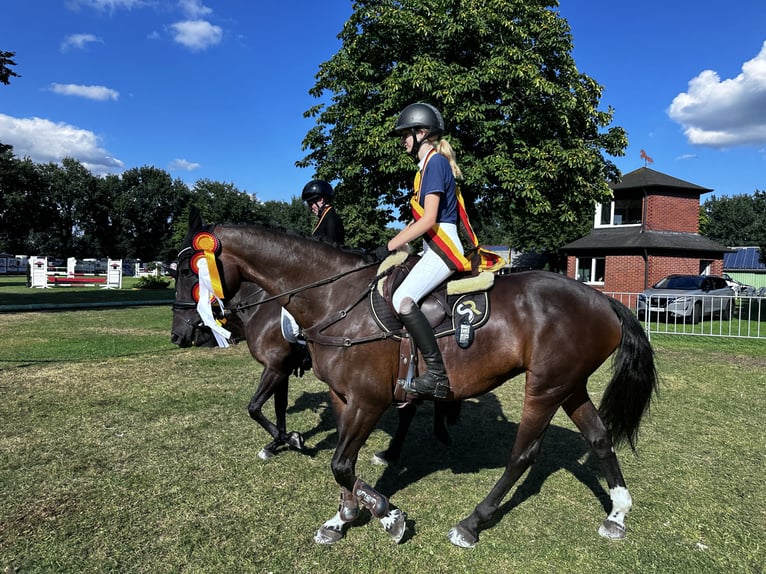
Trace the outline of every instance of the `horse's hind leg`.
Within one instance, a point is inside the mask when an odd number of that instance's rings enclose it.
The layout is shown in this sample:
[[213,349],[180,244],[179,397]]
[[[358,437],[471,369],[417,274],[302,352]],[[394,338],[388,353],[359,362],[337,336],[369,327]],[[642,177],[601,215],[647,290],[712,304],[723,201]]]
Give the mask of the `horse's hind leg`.
[[559,405],[552,396],[526,396],[522,414],[512,452],[502,476],[487,496],[468,517],[459,522],[457,526],[450,530],[448,537],[451,542],[460,547],[471,548],[478,542],[480,526],[491,518],[510,489],[533,462],[539,453],[544,434]]
[[625,520],[632,506],[632,500],[624,480],[613,446],[606,429],[589,397],[585,395],[572,397],[563,405],[566,413],[578,428],[600,462],[604,472],[607,483],[612,504],[612,509],[599,529],[599,534],[604,537],[612,539],[623,539],[626,534]]
[[[289,443],[297,448],[301,448],[303,444],[302,436],[298,435],[299,440],[292,439],[291,435],[296,433],[286,434],[286,416],[288,381],[289,375],[270,367],[264,367],[259,383],[248,405],[248,410],[250,417],[261,425],[271,436],[274,440],[259,452],[258,456],[264,460],[273,457],[281,446]],[[277,424],[272,423],[263,413],[263,405],[271,396],[275,396],[275,407]]]

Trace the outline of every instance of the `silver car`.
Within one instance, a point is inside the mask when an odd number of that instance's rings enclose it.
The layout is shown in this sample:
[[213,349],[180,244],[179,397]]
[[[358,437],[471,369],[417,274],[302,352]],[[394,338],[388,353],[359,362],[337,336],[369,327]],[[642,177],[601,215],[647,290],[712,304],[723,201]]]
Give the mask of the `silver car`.
[[653,286],[639,294],[637,310],[639,318],[643,319],[648,315],[663,316],[668,319],[680,319],[685,322],[696,323],[707,317],[730,317],[735,294],[724,278],[710,275],[682,275],[678,274],[665,277]]

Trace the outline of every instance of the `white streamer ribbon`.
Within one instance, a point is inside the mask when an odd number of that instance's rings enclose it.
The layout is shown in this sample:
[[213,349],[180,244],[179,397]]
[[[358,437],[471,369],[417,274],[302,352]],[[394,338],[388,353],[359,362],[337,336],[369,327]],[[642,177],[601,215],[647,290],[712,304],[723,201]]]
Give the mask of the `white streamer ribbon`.
[[215,299],[219,305],[222,312],[225,310],[223,302],[215,295],[212,285],[207,261],[205,257],[200,257],[198,261],[199,291],[199,299],[197,305],[197,311],[205,325],[210,328],[217,342],[220,347],[228,347],[231,332],[222,327],[215,319],[213,313],[211,303],[211,298]]

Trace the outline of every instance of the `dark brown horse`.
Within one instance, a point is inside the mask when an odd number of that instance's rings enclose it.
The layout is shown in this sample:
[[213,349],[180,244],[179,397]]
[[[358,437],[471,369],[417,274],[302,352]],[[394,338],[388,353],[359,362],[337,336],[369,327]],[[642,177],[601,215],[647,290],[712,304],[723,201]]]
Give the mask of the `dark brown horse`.
[[[303,450],[305,442],[303,435],[295,431],[287,431],[286,416],[288,401],[288,383],[291,375],[301,376],[306,367],[304,350],[286,340],[281,331],[281,306],[276,300],[268,300],[268,294],[256,284],[244,281],[228,303],[225,326],[235,340],[245,340],[253,358],[263,366],[259,381],[248,405],[248,414],[271,436],[272,441],[258,452],[258,456],[265,460],[274,456],[285,447]],[[174,322],[170,340],[181,347],[214,347],[218,345],[211,331],[203,322],[197,311],[192,292],[197,279],[189,264],[191,251],[186,250],[187,256],[178,260],[174,275],[176,282],[176,301],[174,305]],[[416,403],[408,403],[398,410],[398,425],[386,450],[376,453],[373,462],[386,465],[399,459],[407,432],[415,415]],[[449,443],[450,439],[447,424],[455,423],[459,417],[460,403],[440,403],[434,407],[434,434],[440,442]],[[276,422],[271,421],[263,412],[264,405],[273,396]],[[183,250],[191,244],[181,246]]]
[[[518,374],[525,373],[525,398],[515,440],[505,470],[489,495],[447,535],[453,544],[468,548],[477,543],[481,526],[490,519],[507,493],[538,455],[545,432],[556,411],[561,407],[576,425],[603,466],[613,507],[598,530],[603,537],[624,538],[625,520],[632,503],[613,447],[625,441],[635,445],[640,422],[658,385],[652,350],[641,325],[627,307],[587,286],[557,274],[533,271],[497,278],[490,291],[491,317],[476,333],[472,346],[461,350],[452,336],[439,339],[451,385],[450,401],[483,395]],[[369,265],[361,255],[306,238],[259,227],[214,226],[212,230],[220,245],[216,261],[225,290],[234,294],[243,280],[257,283],[287,308],[305,329],[313,358],[315,374],[329,386],[338,432],[338,444],[330,466],[341,491],[341,504],[336,514],[319,528],[314,539],[319,543],[333,543],[343,537],[345,527],[357,517],[362,504],[398,543],[406,531],[406,515],[355,474],[358,453],[383,413],[392,404],[399,370],[399,342],[383,335],[366,304],[365,293],[375,285],[376,268]],[[589,376],[614,353],[614,372],[597,411],[586,388]]]

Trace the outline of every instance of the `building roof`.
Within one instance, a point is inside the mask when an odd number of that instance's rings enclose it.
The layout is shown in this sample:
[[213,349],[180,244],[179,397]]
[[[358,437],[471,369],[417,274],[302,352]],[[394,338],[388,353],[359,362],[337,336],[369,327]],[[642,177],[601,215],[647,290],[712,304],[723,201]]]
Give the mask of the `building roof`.
[[712,189],[706,188],[700,186],[653,170],[646,167],[643,167],[623,175],[620,183],[610,183],[609,185],[612,190],[619,191],[624,191],[634,189],[657,187],[670,188],[686,191],[699,195],[713,191]]
[[724,253],[723,266],[724,270],[746,270],[751,271],[755,270],[762,271],[766,271],[766,265],[760,261],[760,249],[757,247],[735,247],[732,252]]
[[569,254],[575,254],[581,252],[607,252],[611,253],[629,251],[692,251],[696,253],[705,253],[718,256],[732,250],[716,242],[694,233],[690,233],[659,231],[642,231],[641,227],[621,227],[593,229],[589,235],[563,246],[559,250]]

